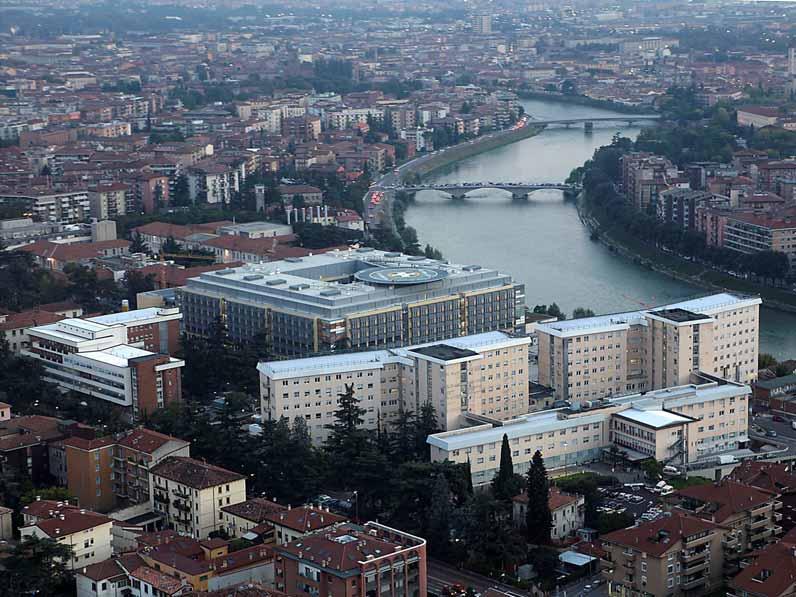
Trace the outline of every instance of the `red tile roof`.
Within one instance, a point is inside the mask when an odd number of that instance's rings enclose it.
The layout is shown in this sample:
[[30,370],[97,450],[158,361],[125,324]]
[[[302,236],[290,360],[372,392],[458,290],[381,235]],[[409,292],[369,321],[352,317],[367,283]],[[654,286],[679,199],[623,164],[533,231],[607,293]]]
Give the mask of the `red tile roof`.
[[757,507],[771,501],[777,496],[773,493],[730,480],[725,480],[720,483],[688,487],[675,492],[672,497],[672,501],[688,498],[711,505],[710,511],[703,509],[697,514],[702,518],[709,519],[720,524],[734,515]]
[[243,479],[244,475],[187,457],[172,456],[165,459],[151,469],[151,473],[196,489],[202,489]]
[[122,438],[117,441],[119,445],[132,450],[152,454],[157,450],[171,441],[178,442],[188,445],[189,442],[145,428],[140,427],[131,431]]
[[762,550],[745,558],[753,561],[748,565],[729,582],[729,586],[739,592],[744,592],[754,596],[781,597],[793,595],[796,584],[796,544],[783,538],[780,542],[771,545]]
[[16,329],[24,329],[35,326],[51,324],[64,319],[64,316],[44,310],[38,309],[33,309],[16,313],[12,313],[4,317],[0,315],[0,331]]
[[43,532],[52,538],[57,538],[72,534],[100,526],[106,524],[111,524],[113,520],[105,516],[98,513],[85,510],[80,510],[73,508],[66,508],[60,510],[51,518],[40,519],[35,525]]
[[245,519],[252,522],[259,523],[266,521],[269,515],[275,512],[285,511],[286,507],[273,501],[262,498],[253,498],[246,501],[223,507],[222,511]]
[[347,521],[346,517],[331,513],[323,509],[310,506],[303,506],[301,507],[293,508],[267,514],[263,519],[280,526],[286,527],[299,532],[311,532]]
[[672,515],[634,527],[617,530],[602,537],[603,543],[620,545],[639,550],[655,557],[659,557],[678,545],[683,538],[691,536],[718,528],[714,523],[673,511]]
[[112,249],[120,249],[129,248],[130,241],[120,239],[87,243],[59,244],[48,241],[39,241],[23,246],[19,250],[33,254],[43,259],[51,258],[63,262],[76,261],[102,257],[104,251]]
[[[554,486],[550,487],[548,503],[551,511],[554,511],[567,505],[577,502],[581,496],[568,494],[560,491],[561,490]],[[524,492],[511,499],[516,502],[527,504],[528,500],[526,493]]]
[[796,491],[796,475],[789,471],[789,465],[776,463],[746,460],[733,470],[729,478],[738,482],[764,490],[782,494]]
[[93,439],[88,439],[76,436],[72,436],[63,440],[62,445],[85,451],[92,451],[114,445],[116,443],[112,437],[97,438]]

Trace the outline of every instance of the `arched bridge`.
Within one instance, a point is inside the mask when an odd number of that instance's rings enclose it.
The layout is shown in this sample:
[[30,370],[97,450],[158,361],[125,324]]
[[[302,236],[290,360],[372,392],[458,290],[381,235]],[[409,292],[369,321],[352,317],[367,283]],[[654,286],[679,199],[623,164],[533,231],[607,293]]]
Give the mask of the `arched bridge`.
[[601,122],[623,122],[629,124],[637,122],[656,120],[660,119],[660,115],[627,115],[625,116],[594,117],[548,120],[536,119],[532,116],[529,117],[528,124],[541,125],[552,125],[559,124],[566,125],[583,124],[589,129],[594,123]]
[[511,193],[514,199],[526,199],[531,192],[542,190],[559,190],[569,195],[578,193],[581,189],[581,185],[562,183],[546,183],[494,182],[470,182],[443,184],[427,184],[407,185],[398,187],[394,190],[410,193],[426,190],[434,190],[449,194],[453,199],[463,199],[470,191],[486,189],[497,189]]

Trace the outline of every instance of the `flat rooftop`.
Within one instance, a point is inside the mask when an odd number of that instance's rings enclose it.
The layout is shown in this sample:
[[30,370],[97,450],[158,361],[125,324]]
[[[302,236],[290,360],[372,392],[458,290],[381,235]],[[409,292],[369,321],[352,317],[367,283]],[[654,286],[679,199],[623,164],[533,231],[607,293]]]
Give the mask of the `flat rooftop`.
[[646,315],[660,316],[661,311],[685,311],[695,315],[700,314],[700,319],[705,319],[724,310],[734,308],[741,308],[761,304],[762,300],[758,297],[753,297],[724,292],[706,296],[644,310],[602,315],[585,318],[537,324],[537,329],[552,335],[569,337],[597,333],[623,330],[633,325],[647,325]]
[[708,316],[696,313],[680,308],[666,308],[652,311],[649,313],[676,323],[684,323],[709,319]]
[[680,415],[676,413],[664,410],[642,410],[635,408],[630,408],[615,415],[642,425],[656,429],[661,429],[670,426],[684,424],[692,421],[692,418]]
[[[432,299],[458,293],[504,287],[515,284],[510,275],[476,265],[459,265],[400,253],[361,248],[293,258],[202,273],[197,277],[189,278],[180,293],[229,298],[255,304],[270,305],[310,315],[333,318],[360,311],[394,307],[409,302]],[[355,278],[360,271],[381,269],[390,274],[385,277],[374,276],[374,271],[362,281]]]
[[478,356],[478,353],[468,349],[460,348],[447,344],[442,343],[414,349],[410,351],[439,360],[445,361],[449,361],[476,356]]

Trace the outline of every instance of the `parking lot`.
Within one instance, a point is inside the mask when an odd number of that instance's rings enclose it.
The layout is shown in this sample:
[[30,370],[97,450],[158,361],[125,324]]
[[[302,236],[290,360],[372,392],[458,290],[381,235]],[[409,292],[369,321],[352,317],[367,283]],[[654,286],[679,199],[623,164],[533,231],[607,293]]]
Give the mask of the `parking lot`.
[[598,488],[602,498],[602,504],[597,510],[609,514],[614,513],[618,514],[627,513],[632,515],[636,521],[645,522],[657,519],[663,515],[663,510],[659,504],[659,496],[645,487],[616,486],[618,487],[602,487]]

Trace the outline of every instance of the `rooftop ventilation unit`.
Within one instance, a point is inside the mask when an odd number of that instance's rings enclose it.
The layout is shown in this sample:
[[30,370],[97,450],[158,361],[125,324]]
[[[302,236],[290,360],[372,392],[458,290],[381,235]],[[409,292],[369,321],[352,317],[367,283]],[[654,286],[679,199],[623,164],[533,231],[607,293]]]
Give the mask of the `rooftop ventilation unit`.
[[248,275],[245,275],[243,278],[244,281],[252,281],[264,278],[265,277],[261,274],[252,274]]
[[336,296],[341,295],[341,294],[340,290],[336,289],[325,289],[327,290],[323,290],[318,294],[321,296],[325,297]]
[[286,283],[286,280],[279,278],[268,280],[264,283],[268,286],[278,286]]

